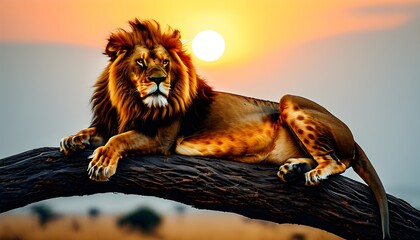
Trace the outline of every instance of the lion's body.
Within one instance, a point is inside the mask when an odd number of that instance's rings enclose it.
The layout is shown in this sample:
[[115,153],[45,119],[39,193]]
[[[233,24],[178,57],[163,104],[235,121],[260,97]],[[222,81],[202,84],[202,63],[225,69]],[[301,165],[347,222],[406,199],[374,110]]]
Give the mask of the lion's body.
[[194,132],[185,136],[181,135],[177,138],[177,143],[175,149],[176,154],[195,156],[205,156],[228,159],[244,162],[253,163],[259,163],[264,161],[278,164],[292,157],[304,157],[302,151],[288,130],[279,119],[279,104],[274,102],[265,101],[226,93],[214,92],[214,96],[209,107],[209,113],[205,116],[201,128]]
[[177,154],[229,159],[242,162],[253,163],[267,162],[279,165],[278,177],[285,182],[296,181],[308,185],[316,185],[328,176],[344,172],[348,167],[353,166],[357,173],[371,186],[380,207],[384,237],[389,237],[388,210],[385,192],[377,174],[361,148],[355,142],[351,132],[346,125],[321,106],[305,98],[288,95],[282,97],[279,103],[261,100],[232,94],[213,91],[196,73],[190,57],[182,48],[179,31],[173,30],[163,33],[157,23],[136,21],[130,22],[133,32],[121,30],[110,37],[106,51],[111,60],[98,80],[92,99],[94,117],[90,127],[62,140],[60,144],[62,153],[69,154],[78,149],[88,147],[97,148],[87,169],[92,180],[105,181],[115,174],[119,159],[129,154]]

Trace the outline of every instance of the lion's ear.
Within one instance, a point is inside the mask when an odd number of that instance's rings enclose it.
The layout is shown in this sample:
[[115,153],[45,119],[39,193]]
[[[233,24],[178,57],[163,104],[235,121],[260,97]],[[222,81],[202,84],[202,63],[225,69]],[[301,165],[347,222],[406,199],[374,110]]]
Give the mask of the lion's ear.
[[172,38],[179,40],[180,40],[181,36],[180,31],[176,29],[175,29],[172,34]]
[[172,35],[173,35],[173,38],[177,40],[176,43],[176,47],[177,49],[182,50],[182,45],[183,45],[181,41],[181,35],[180,31],[176,29],[176,31],[175,29]]
[[118,32],[111,35],[108,41],[108,43],[105,49],[105,53],[109,56],[111,61],[113,61],[121,54],[126,52],[131,49],[132,44],[132,40],[130,35],[126,32],[122,30]]
[[182,47],[183,47],[181,40],[181,35],[179,30],[175,29],[176,30],[171,30],[164,35],[165,43],[164,45],[169,49],[171,49],[177,51],[182,51]]

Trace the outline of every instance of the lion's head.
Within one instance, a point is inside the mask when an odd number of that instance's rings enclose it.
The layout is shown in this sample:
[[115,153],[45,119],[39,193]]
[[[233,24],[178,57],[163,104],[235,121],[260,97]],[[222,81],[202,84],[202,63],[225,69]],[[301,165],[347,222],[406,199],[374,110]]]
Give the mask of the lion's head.
[[[102,118],[106,118],[108,114],[112,114],[112,107],[116,112],[119,132],[125,131],[131,128],[140,120],[162,120],[185,114],[195,97],[200,86],[205,85],[204,81],[196,76],[195,70],[192,64],[190,55],[186,53],[180,40],[180,31],[170,29],[162,31],[159,24],[153,21],[140,21],[137,19],[130,21],[131,31],[121,29],[110,36],[105,52],[110,58],[110,62],[96,84],[96,90],[92,99],[95,114],[93,126]],[[105,123],[109,125],[114,123]]]

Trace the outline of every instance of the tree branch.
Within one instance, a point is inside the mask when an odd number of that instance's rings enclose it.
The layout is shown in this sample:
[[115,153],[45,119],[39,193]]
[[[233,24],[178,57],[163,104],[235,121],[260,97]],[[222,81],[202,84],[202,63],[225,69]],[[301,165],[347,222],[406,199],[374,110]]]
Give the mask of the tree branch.
[[[0,160],[0,213],[5,211],[49,198],[110,192],[155,196],[173,200],[204,209],[233,212],[252,218],[267,220],[272,222],[302,224],[322,229],[348,239],[381,239],[380,217],[375,200],[367,186],[342,176],[335,176],[315,187],[298,186],[281,182],[276,175],[277,167],[272,165],[254,165],[216,159],[196,158],[175,155],[169,156],[139,156],[122,159],[119,164],[117,172],[108,182],[101,183],[89,180],[86,170],[88,163],[87,157],[93,152],[89,151],[80,152],[70,157],[66,157],[59,152],[57,148],[39,148]],[[404,201],[388,194],[390,211],[391,233],[394,239],[420,239],[420,212]]]

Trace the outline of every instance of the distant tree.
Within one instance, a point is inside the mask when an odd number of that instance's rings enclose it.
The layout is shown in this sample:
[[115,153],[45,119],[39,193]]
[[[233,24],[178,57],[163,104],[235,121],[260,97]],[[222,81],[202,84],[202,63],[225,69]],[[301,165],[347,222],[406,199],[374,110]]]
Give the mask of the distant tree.
[[133,230],[138,230],[143,233],[149,235],[155,234],[156,230],[162,222],[162,218],[157,212],[152,209],[148,207],[139,207],[139,208],[128,214],[119,218],[117,224],[121,227],[127,227]]
[[92,207],[88,209],[88,216],[93,219],[99,216],[100,215],[100,211],[99,209],[95,207]]
[[36,205],[32,207],[31,208],[31,212],[36,216],[37,216],[39,223],[41,227],[45,227],[45,225],[49,222],[54,220],[60,216],[56,213],[49,207],[45,205]]
[[303,234],[299,233],[296,233],[292,235],[291,240],[305,240],[306,238],[307,237]]
[[72,230],[76,232],[80,230],[80,225],[78,221],[76,220],[78,219],[73,218],[71,225],[72,229]]
[[185,205],[181,204],[176,204],[175,207],[175,211],[180,215],[184,214],[186,212],[187,208]]

